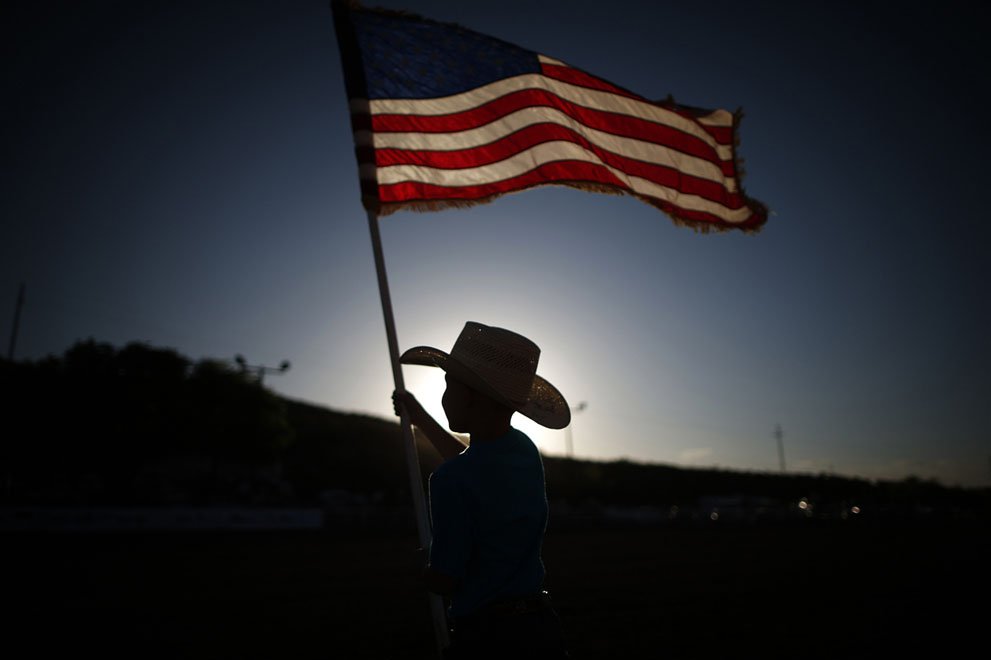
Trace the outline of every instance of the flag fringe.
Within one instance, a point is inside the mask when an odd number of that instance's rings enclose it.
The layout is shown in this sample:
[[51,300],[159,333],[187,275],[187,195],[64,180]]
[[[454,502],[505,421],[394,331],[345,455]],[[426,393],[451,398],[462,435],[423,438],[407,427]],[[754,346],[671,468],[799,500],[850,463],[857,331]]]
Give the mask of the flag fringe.
[[766,204],[747,194],[743,184],[746,171],[744,158],[738,154],[740,143],[739,130],[744,114],[743,107],[739,107],[733,112],[732,137],[732,151],[738,191],[743,198],[747,200],[747,204],[754,212],[762,215],[765,221],[755,228],[750,229],[750,233],[759,233],[771,213],[770,209]]
[[[363,203],[366,209],[375,213],[380,217],[387,216],[399,211],[433,212],[451,209],[463,209],[488,204],[505,195],[520,193],[533,188],[549,185],[569,187],[585,192],[598,193],[633,197],[646,204],[663,212],[676,226],[691,229],[700,234],[721,233],[736,230],[748,233],[756,233],[760,231],[763,224],[756,226],[736,226],[713,222],[707,222],[680,216],[649,197],[638,195],[618,186],[578,181],[555,181],[537,184],[515,191],[494,194],[486,197],[468,200],[460,199],[446,199],[418,200],[394,203],[380,203],[378,199],[367,195],[363,196]],[[762,212],[768,212],[764,204],[748,198],[753,205],[758,205]]]

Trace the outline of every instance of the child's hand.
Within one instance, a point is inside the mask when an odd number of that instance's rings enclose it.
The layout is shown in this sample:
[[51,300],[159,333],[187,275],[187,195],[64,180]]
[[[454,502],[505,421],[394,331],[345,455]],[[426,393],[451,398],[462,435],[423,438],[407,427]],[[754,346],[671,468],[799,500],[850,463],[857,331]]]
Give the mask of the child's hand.
[[423,419],[423,416],[427,414],[413,394],[407,391],[402,392],[394,391],[392,397],[394,407],[394,411],[397,416],[401,416],[402,409],[404,408],[409,416],[410,420],[413,424],[418,424],[418,421]]
[[401,393],[397,390],[394,390],[392,394],[392,399],[395,416],[401,416],[403,406],[405,405],[405,399],[409,396],[408,392]]

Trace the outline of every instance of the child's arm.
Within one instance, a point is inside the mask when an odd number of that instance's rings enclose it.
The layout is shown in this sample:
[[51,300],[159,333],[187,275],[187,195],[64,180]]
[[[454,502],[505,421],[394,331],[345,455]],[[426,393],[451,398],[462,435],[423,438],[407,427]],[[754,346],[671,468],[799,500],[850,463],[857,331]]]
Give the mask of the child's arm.
[[411,423],[419,428],[427,437],[442,457],[446,460],[458,455],[465,449],[466,445],[461,442],[454,436],[448,432],[435,420],[425,410],[410,392],[393,392],[393,401],[396,414],[400,414],[400,405],[404,406],[409,416]]

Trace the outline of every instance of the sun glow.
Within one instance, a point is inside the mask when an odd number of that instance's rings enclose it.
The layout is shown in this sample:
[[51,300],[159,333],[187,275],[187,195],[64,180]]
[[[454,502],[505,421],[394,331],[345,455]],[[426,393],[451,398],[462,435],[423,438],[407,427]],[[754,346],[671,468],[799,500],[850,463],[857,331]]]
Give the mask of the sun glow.
[[[412,393],[428,413],[447,430],[448,422],[442,406],[442,399],[446,386],[444,371],[438,368],[408,365],[404,367],[404,378],[406,389]],[[562,455],[565,453],[565,431],[547,429],[537,424],[521,414],[515,414],[512,420],[512,425],[530,437],[542,453]]]
[[442,397],[446,389],[445,374],[443,370],[434,367],[412,366],[405,366],[404,371],[404,378],[406,389],[413,394],[428,413],[443,427],[447,428],[447,418],[442,405]]

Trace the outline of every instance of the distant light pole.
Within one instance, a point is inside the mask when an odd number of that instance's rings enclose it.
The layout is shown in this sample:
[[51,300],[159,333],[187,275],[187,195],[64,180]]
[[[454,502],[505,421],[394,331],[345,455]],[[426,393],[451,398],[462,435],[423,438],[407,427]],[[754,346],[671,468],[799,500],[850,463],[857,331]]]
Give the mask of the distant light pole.
[[15,348],[19,329],[20,316],[24,301],[25,286],[23,282],[20,285],[14,313],[13,326],[8,348],[7,360],[13,361]]
[[776,439],[779,459],[780,469],[784,473],[786,469],[785,462],[783,440],[784,434],[781,425],[777,424],[773,435]]
[[277,373],[285,373],[291,366],[289,360],[283,360],[281,364],[277,367],[272,367],[260,365],[251,365],[247,364],[245,358],[239,354],[235,356],[235,361],[239,366],[242,372],[246,373],[250,371],[256,375],[259,385],[263,384],[264,375],[266,372]]
[[[572,427],[570,421],[566,429],[566,452],[569,457],[573,457]],[[587,403],[583,401],[576,406],[570,409],[574,412],[580,412],[586,409]]]

